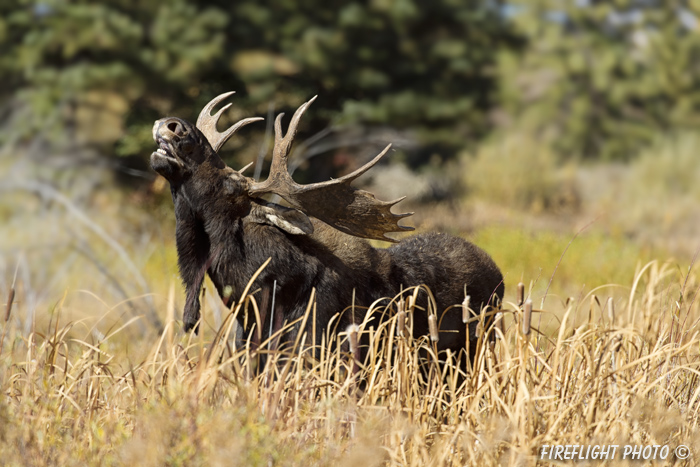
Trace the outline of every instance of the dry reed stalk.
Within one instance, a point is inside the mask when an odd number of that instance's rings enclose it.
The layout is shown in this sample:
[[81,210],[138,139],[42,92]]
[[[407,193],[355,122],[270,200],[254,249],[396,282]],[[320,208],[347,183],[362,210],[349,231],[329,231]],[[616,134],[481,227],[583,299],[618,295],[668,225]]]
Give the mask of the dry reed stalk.
[[166,309],[167,311],[167,319],[166,323],[168,348],[171,349],[173,348],[174,336],[173,326],[175,322],[176,318],[175,305],[175,298],[174,300],[175,289],[174,282],[171,281],[169,287],[168,292]]
[[505,336],[504,314],[503,312],[497,312],[495,316],[495,323],[496,327],[500,332],[501,336]]
[[4,319],[3,329],[2,336],[0,339],[0,354],[1,356],[4,346],[4,342],[5,338],[9,325],[9,319],[10,321],[12,307],[15,295],[15,289],[13,285],[10,289],[6,306],[6,311]]
[[523,282],[519,282],[517,285],[517,303],[518,307],[522,306],[524,302],[524,294],[525,286]]
[[15,296],[15,289],[17,277],[19,269],[20,262],[18,261],[16,265],[12,283],[11,285],[6,304],[6,309],[4,319],[3,331],[2,336],[0,339],[0,354],[1,356],[4,346],[4,342],[6,334],[8,330],[10,318]]
[[600,304],[599,303],[598,299],[594,293],[593,295],[591,295],[590,303],[588,317],[588,323],[589,329],[592,325],[593,319],[593,310],[596,303]]
[[470,296],[466,295],[462,303],[462,320],[465,325],[468,321],[470,317]]
[[358,334],[359,332],[359,326],[355,324],[349,326],[347,331],[351,356],[352,358],[352,367],[351,374],[354,380],[360,370],[360,355]]
[[485,334],[486,330],[485,326],[486,312],[487,308],[483,307],[480,312],[478,322],[477,320],[476,332],[477,336],[481,339],[481,337]]
[[523,309],[522,332],[524,336],[529,337],[531,330],[532,301],[533,300],[529,299],[525,301]]
[[405,337],[406,316],[406,312],[404,310],[404,303],[403,298],[399,300],[398,308],[398,312],[396,316],[396,334],[400,337]]

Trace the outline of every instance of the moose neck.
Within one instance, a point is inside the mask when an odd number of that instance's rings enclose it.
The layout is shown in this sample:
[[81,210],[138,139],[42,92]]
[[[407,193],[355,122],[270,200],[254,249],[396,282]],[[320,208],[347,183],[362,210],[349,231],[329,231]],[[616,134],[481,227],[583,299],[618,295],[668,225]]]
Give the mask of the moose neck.
[[250,210],[250,199],[242,194],[242,187],[232,181],[229,176],[230,169],[220,169],[206,161],[195,168],[192,175],[186,182],[182,184],[176,196],[175,204],[182,203],[182,209],[186,206],[202,224],[211,241],[217,241],[235,233],[236,230],[241,228],[241,220]]

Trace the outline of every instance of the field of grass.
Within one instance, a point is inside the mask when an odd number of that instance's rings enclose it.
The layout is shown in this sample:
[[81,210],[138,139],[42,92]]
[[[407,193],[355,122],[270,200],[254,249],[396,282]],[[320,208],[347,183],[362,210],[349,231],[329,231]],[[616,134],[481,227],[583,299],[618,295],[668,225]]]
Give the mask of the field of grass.
[[[256,351],[231,339],[231,316],[253,306],[250,296],[227,311],[209,289],[205,293],[205,325],[200,336],[182,335],[177,322],[182,293],[175,277],[175,255],[171,232],[138,242],[138,236],[154,227],[129,228],[130,248],[109,244],[115,237],[109,210],[102,209],[96,232],[87,218],[82,228],[64,215],[54,220],[72,225],[90,249],[76,260],[68,249],[55,248],[51,254],[26,250],[14,265],[9,254],[3,255],[3,296],[8,299],[0,346],[0,458],[4,465],[529,465],[553,463],[538,458],[544,445],[620,445],[614,465],[623,465],[623,446],[668,446],[670,453],[653,465],[693,465],[700,439],[697,414],[700,410],[699,277],[697,268],[659,261],[639,262],[648,254],[632,244],[597,233],[581,234],[569,245],[572,235],[542,232],[530,234],[507,228],[481,229],[469,237],[492,254],[506,274],[508,289],[495,344],[484,342],[472,368],[460,375],[457,365],[437,364],[430,338],[414,339],[399,331],[399,314],[379,329],[362,325],[358,331],[372,333],[370,357],[353,370],[354,358],[320,342],[322,358],[313,359],[308,341],[298,343],[304,351],[291,355],[271,354],[263,371],[255,371],[266,346]],[[529,335],[525,331],[515,285],[521,281],[534,304]],[[24,229],[24,241],[39,244],[47,234],[60,246],[59,233]],[[690,447],[691,460],[681,461],[673,451],[681,444]],[[140,279],[131,276],[130,267],[145,278],[147,297],[136,293]],[[412,310],[405,305],[405,328],[410,328]]]
[[[200,336],[183,335],[179,321],[184,294],[177,275],[172,204],[117,190],[107,183],[83,199],[76,183],[85,177],[57,181],[55,185],[19,182],[3,193],[0,205],[0,297],[5,307],[0,314],[0,457],[2,465],[441,465],[550,465],[558,462],[541,458],[543,446],[619,446],[611,465],[694,465],[698,464],[700,393],[700,272],[692,253],[695,233],[691,197],[675,205],[668,193],[650,195],[631,188],[637,179],[652,187],[655,160],[648,156],[626,181],[628,199],[598,191],[593,205],[584,192],[578,218],[567,224],[570,175],[552,174],[546,187],[516,179],[528,164],[512,166],[513,173],[495,172],[486,184],[472,187],[483,198],[524,200],[517,212],[488,209],[488,217],[475,221],[463,218],[480,212],[477,204],[466,204],[434,221],[424,215],[418,230],[436,228],[467,237],[490,253],[505,274],[506,296],[494,344],[484,340],[473,366],[461,374],[457,364],[437,364],[430,338],[410,338],[411,306],[392,303],[394,318],[377,330],[366,323],[357,332],[372,334],[368,361],[358,362],[327,342],[349,339],[347,332],[317,344],[301,340],[297,354],[283,355],[231,340],[233,316],[254,306],[250,295],[227,310],[207,282],[203,295],[204,323]],[[624,460],[624,446],[667,446],[665,459]],[[530,328],[516,292],[519,281],[533,305]],[[658,239],[667,234],[685,247],[664,249]],[[531,223],[525,212],[556,219]],[[690,447],[688,460],[677,457],[678,446]],[[601,205],[609,212],[586,229],[581,227],[598,218]],[[670,149],[664,156],[667,165],[678,157]],[[538,210],[564,206],[562,215]],[[541,171],[560,170],[545,159]],[[670,169],[667,178],[677,177],[687,169]],[[479,158],[501,157],[501,153],[485,151]],[[322,348],[318,360],[310,351],[313,346]],[[590,455],[581,465],[598,465]],[[268,357],[261,372],[261,354]],[[690,168],[692,157],[681,158]]]
[[[62,302],[57,303],[50,321],[26,335],[15,323],[11,311],[3,323],[0,374],[0,457],[5,465],[383,465],[535,465],[543,445],[668,445],[672,453],[657,466],[680,462],[672,452],[679,445],[687,445],[696,456],[700,402],[698,328],[700,318],[699,279],[696,270],[683,275],[658,263],[649,263],[633,281],[628,300],[602,313],[589,312],[599,306],[588,297],[569,303],[557,329],[549,336],[538,333],[535,323],[547,310],[534,310],[531,331],[524,329],[522,308],[507,302],[503,311],[504,333],[497,329],[495,345],[484,341],[473,368],[461,375],[454,365],[437,364],[430,340],[409,338],[411,305],[380,329],[361,327],[359,331],[373,334],[370,356],[355,372],[352,355],[330,350],[326,342],[320,343],[322,358],[313,359],[308,341],[299,343],[305,350],[290,357],[272,353],[263,372],[255,372],[259,352],[229,339],[232,315],[252,306],[250,296],[225,315],[221,328],[206,330],[198,337],[180,335],[175,322],[168,320],[162,333],[136,341],[124,338],[133,321],[95,334],[96,318],[67,323],[61,314]],[[398,321],[405,315],[405,329],[402,334]]]

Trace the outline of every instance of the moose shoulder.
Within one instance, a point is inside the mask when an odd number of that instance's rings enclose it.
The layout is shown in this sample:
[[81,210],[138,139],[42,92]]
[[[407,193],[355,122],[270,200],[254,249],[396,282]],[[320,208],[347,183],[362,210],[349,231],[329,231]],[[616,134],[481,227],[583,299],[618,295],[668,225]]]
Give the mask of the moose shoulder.
[[[304,330],[299,323],[283,336],[282,343],[294,340],[298,332],[316,329],[318,342],[335,315],[340,313],[337,330],[365,317],[352,315],[348,307],[354,302],[357,311],[384,297],[393,297],[410,286],[425,285],[433,292],[441,325],[438,350],[450,349],[456,353],[464,349],[473,357],[477,323],[469,326],[471,349],[466,349],[467,337],[460,310],[453,306],[462,303],[466,289],[471,298],[471,307],[477,311],[493,305],[503,297],[504,288],[502,274],[490,257],[476,246],[460,238],[434,233],[413,236],[387,249],[373,248],[365,238],[391,240],[386,233],[412,229],[398,225],[398,220],[411,214],[393,214],[390,208],[399,201],[381,202],[370,193],[352,187],[351,182],[378,162],[389,147],[367,164],[351,174],[334,180],[302,186],[293,181],[287,169],[287,160],[299,120],[312,100],[304,104],[295,112],[286,135],[282,134],[280,114],[275,121],[275,141],[270,175],[265,182],[257,182],[226,166],[216,152],[236,130],[261,118],[245,118],[221,134],[215,129],[220,116],[230,103],[211,116],[212,109],[233,93],[226,93],[214,99],[201,112],[196,125],[172,116],[155,122],[153,136],[159,147],[151,156],[151,167],[170,182],[176,217],[176,236],[179,269],[186,288],[186,299],[183,318],[185,330],[197,329],[200,313],[199,292],[207,272],[220,296],[226,300],[228,290],[240,294],[250,279],[265,261],[271,260],[256,279],[253,290],[261,290],[259,301],[264,330],[276,330],[302,316],[308,305],[312,290],[316,290],[316,324],[308,322]],[[414,334],[425,335],[428,331],[427,305],[415,310]],[[292,207],[281,206],[259,198],[263,193],[274,193],[284,198]],[[273,294],[275,309],[271,312]]]

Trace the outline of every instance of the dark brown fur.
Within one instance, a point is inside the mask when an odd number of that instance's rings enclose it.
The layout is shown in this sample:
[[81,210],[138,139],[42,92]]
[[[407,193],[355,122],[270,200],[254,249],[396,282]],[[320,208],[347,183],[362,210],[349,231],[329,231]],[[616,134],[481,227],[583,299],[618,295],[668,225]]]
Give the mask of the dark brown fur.
[[[348,309],[354,299],[358,307],[367,307],[377,299],[394,296],[407,287],[426,284],[436,299],[439,318],[446,308],[462,303],[465,287],[471,298],[471,307],[476,310],[500,300],[504,292],[502,275],[490,257],[476,246],[460,238],[434,233],[414,236],[386,249],[374,248],[365,240],[342,233],[315,219],[310,219],[314,233],[292,234],[279,220],[304,228],[305,216],[298,211],[271,204],[247,194],[249,179],[226,167],[204,137],[194,125],[180,119],[168,118],[155,123],[154,136],[165,153],[154,152],[151,158],[152,168],[170,181],[176,216],[176,233],[179,269],[186,288],[184,330],[194,329],[200,318],[199,294],[206,271],[223,299],[226,287],[231,286],[236,299],[255,272],[269,257],[270,263],[257,278],[251,290],[259,290],[263,321],[263,339],[269,331],[271,292],[275,281],[275,314],[289,323],[302,316],[307,307],[312,289],[316,290],[316,338],[318,343],[334,315]],[[450,349],[457,353],[466,346],[465,326],[462,322],[461,309],[457,306],[442,316],[438,350]],[[415,311],[414,334],[428,334],[427,313]],[[343,331],[348,324],[361,321],[362,317],[344,313],[339,317],[338,328]],[[282,340],[293,341],[300,329],[298,323]],[[475,323],[470,329],[470,340],[474,345],[477,339]],[[305,329],[310,335],[313,325],[309,321]]]

